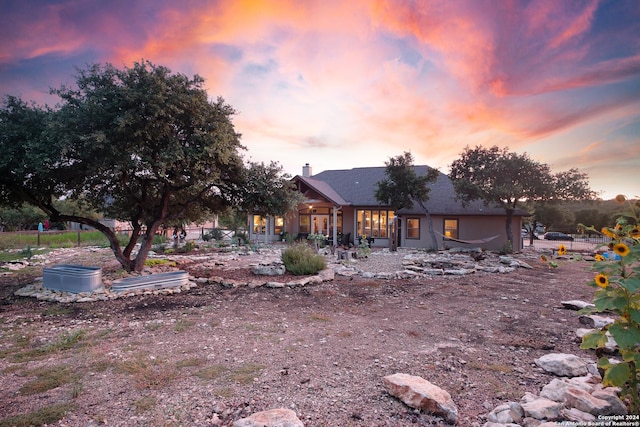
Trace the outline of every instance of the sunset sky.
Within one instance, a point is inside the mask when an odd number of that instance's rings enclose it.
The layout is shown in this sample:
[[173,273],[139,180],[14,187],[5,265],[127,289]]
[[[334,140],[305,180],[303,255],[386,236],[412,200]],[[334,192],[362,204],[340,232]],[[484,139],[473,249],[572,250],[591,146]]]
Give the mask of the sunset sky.
[[211,99],[221,96],[239,112],[233,120],[247,150],[243,156],[253,161],[278,161],[290,175],[300,174],[305,163],[310,163],[314,171],[383,165],[388,158],[410,150],[417,164],[427,164],[445,172],[466,146],[505,146],[561,171],[576,167],[589,174],[592,188],[608,199],[620,193],[633,197],[640,193],[640,0],[530,0],[407,0],[215,1],[193,0],[3,0],[0,4],[0,94],[10,94],[41,103],[56,104],[48,88],[74,83],[75,68],[98,62],[123,67],[144,59],[186,75],[201,74]]

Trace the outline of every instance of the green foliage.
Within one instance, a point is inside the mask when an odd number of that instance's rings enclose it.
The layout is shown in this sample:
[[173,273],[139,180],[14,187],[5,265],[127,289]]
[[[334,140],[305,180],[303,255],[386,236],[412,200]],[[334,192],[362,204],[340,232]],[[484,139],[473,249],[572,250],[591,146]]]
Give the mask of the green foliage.
[[426,174],[421,176],[417,176],[413,163],[413,156],[408,152],[404,152],[403,155],[390,158],[385,164],[386,165],[385,174],[387,178],[376,183],[377,188],[375,194],[376,199],[383,204],[387,204],[397,210],[404,208],[412,208],[416,202],[424,212],[427,218],[429,232],[432,240],[432,249],[437,250],[438,246],[437,240],[433,231],[433,227],[430,214],[424,204],[429,198],[430,187],[427,185],[436,181],[439,175],[438,170],[429,168]]
[[283,251],[282,258],[286,270],[295,275],[308,275],[315,274],[326,268],[326,262],[323,256],[315,252],[309,245],[302,243],[298,243],[290,246]]
[[202,237],[204,241],[217,240],[222,240],[223,236],[223,233],[221,229],[217,228],[214,228],[209,231],[205,233],[204,233]]
[[21,251],[21,255],[28,260],[32,260],[31,259],[33,256],[33,252],[30,245],[28,245],[25,249]]
[[74,409],[74,405],[67,403],[61,403],[54,405],[44,407],[36,411],[22,414],[0,420],[0,427],[26,427],[51,425],[64,418],[67,413]]
[[36,228],[39,222],[44,222],[46,218],[46,214],[41,210],[32,206],[24,204],[18,207],[12,206],[4,206],[0,207],[0,225],[3,231],[11,231],[32,230]]
[[366,236],[362,236],[362,237],[359,244],[356,249],[356,253],[358,258],[367,258],[370,254],[371,256],[371,249],[368,241],[366,238]]
[[587,175],[575,169],[563,172],[552,174],[548,165],[532,160],[526,153],[521,155],[494,146],[490,148],[477,146],[472,149],[467,146],[459,158],[452,163],[450,174],[457,196],[465,203],[475,200],[481,200],[490,205],[496,205],[505,209],[506,217],[506,230],[507,240],[514,242],[511,224],[513,213],[521,201],[576,200],[593,198],[596,194],[589,188]]
[[[0,160],[0,201],[25,202],[38,207],[54,221],[73,221],[92,226],[108,237],[118,260],[127,271],[140,270],[151,246],[152,237],[163,223],[174,221],[194,222],[242,201],[244,166],[239,150],[243,149],[230,118],[236,112],[220,98],[211,103],[200,76],[189,77],[143,61],[130,68],[117,69],[111,65],[93,65],[78,71],[75,87],[62,87],[52,92],[62,98],[55,110],[29,105],[16,98],[7,98],[0,110],[0,132],[4,154]],[[112,230],[96,221],[90,212],[102,212],[105,216],[130,222],[134,231],[124,249]],[[82,201],[87,209],[67,210],[52,202],[64,195],[70,201]],[[132,249],[139,240],[143,243],[137,252]]]
[[[607,341],[607,331],[618,345],[622,361],[614,364],[605,356],[598,361],[598,367],[604,370],[603,385],[622,387],[623,395],[627,397],[632,413],[640,413],[640,397],[638,393],[640,382],[640,301],[640,201],[634,204],[628,202],[629,208],[624,217],[619,218],[614,228],[605,227],[598,231],[593,227],[580,226],[583,231],[602,234],[613,239],[608,248],[621,257],[618,261],[609,261],[599,257],[593,267],[597,273],[590,285],[596,289],[594,300],[595,309],[584,311],[589,312],[611,312],[618,315],[614,322],[583,337],[581,348],[590,349],[604,348]],[[621,203],[625,202],[625,196],[615,198]],[[626,219],[632,217],[632,222]]]

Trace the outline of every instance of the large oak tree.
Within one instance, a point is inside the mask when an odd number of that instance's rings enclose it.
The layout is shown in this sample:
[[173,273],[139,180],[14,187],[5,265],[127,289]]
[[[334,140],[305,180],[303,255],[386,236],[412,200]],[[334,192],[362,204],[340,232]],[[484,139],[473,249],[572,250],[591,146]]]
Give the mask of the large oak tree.
[[589,199],[595,197],[595,193],[590,189],[587,175],[574,168],[566,171],[553,174],[547,164],[540,163],[532,159],[526,154],[519,154],[494,146],[490,148],[478,146],[474,148],[466,147],[459,158],[451,164],[450,176],[458,197],[465,203],[474,200],[479,200],[504,208],[506,215],[506,232],[508,241],[513,242],[512,223],[513,213],[521,202]]
[[[168,68],[144,62],[120,70],[109,64],[90,66],[78,72],[75,87],[64,87],[51,91],[62,99],[57,108],[39,107],[13,97],[6,97],[0,113],[0,147],[4,154],[0,160],[0,202],[17,204],[27,202],[42,209],[53,222],[71,221],[94,227],[106,235],[116,258],[127,271],[140,271],[143,267],[155,234],[163,224],[179,222],[196,222],[233,206],[259,208],[259,204],[272,197],[286,198],[289,190],[276,165],[244,164],[240,151],[243,147],[232,123],[234,109],[221,98],[211,102],[203,86],[204,80],[197,75],[192,78],[171,72]],[[72,214],[59,209],[54,201],[61,198],[80,199],[108,217],[130,222],[133,232],[127,244],[121,247],[115,232],[94,218]],[[248,185],[255,174],[269,171],[273,191],[266,198],[257,198],[255,189]]]

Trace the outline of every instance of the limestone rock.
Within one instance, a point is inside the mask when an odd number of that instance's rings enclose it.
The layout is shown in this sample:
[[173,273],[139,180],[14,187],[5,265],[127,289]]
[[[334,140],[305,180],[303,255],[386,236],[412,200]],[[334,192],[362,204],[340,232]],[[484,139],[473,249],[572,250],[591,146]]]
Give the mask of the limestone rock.
[[587,413],[594,415],[601,415],[608,414],[611,409],[611,405],[608,401],[596,398],[583,390],[572,388],[567,390],[566,395],[566,405]]
[[271,265],[257,265],[252,268],[252,273],[256,275],[275,276],[285,275],[285,266],[282,264],[273,264]]
[[539,398],[529,402],[522,403],[522,408],[524,411],[525,416],[537,419],[538,420],[554,419],[558,418],[560,412],[563,407],[562,403],[555,402],[551,400],[543,398]]
[[583,360],[575,355],[559,353],[551,353],[543,356],[535,360],[535,364],[547,372],[549,372],[559,376],[573,377],[578,376],[583,376],[587,374],[587,363]]
[[594,304],[579,300],[570,300],[566,301],[561,301],[561,304],[566,308],[572,310],[580,310],[587,307],[595,307]]
[[391,374],[383,378],[385,388],[388,393],[398,398],[410,407],[429,412],[442,417],[449,423],[455,423],[458,415],[458,409],[448,392],[420,377],[401,373]]
[[614,322],[614,319],[606,316],[592,315],[586,316],[584,315],[579,317],[579,322],[591,328],[601,329],[603,327]]
[[524,415],[524,412],[521,405],[515,402],[510,402],[507,404],[500,405],[490,412],[487,418],[489,422],[502,424],[510,424],[512,423],[517,424],[521,422]]
[[593,392],[592,395],[595,398],[607,401],[611,406],[611,408],[607,415],[628,415],[628,410],[624,403],[619,399],[618,394],[619,389],[612,387],[607,387]]
[[298,418],[292,410],[281,408],[277,409],[269,410],[255,413],[248,417],[238,420],[233,423],[233,427],[304,427],[303,423]]
[[595,416],[585,412],[579,410],[575,408],[566,408],[561,411],[561,417],[567,421],[585,423],[592,422],[596,420]]

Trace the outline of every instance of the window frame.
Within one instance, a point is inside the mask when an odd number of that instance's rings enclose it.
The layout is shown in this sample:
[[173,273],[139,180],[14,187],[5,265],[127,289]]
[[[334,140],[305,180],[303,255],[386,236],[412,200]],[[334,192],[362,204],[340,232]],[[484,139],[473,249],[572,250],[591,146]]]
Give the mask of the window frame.
[[[409,240],[420,240],[420,225],[421,225],[419,217],[409,217],[405,219],[405,238]],[[417,237],[415,237],[410,235],[410,231],[414,231],[412,230],[417,230]],[[417,221],[417,227],[410,227],[410,222],[412,222],[413,221]]]
[[[445,240],[453,240],[458,239],[460,238],[459,233],[459,219],[457,218],[444,218],[443,221],[443,235]],[[447,226],[447,222],[454,222],[456,227],[452,229],[456,232],[455,233],[454,235],[449,235],[447,234],[448,230],[452,230],[451,228]]]

